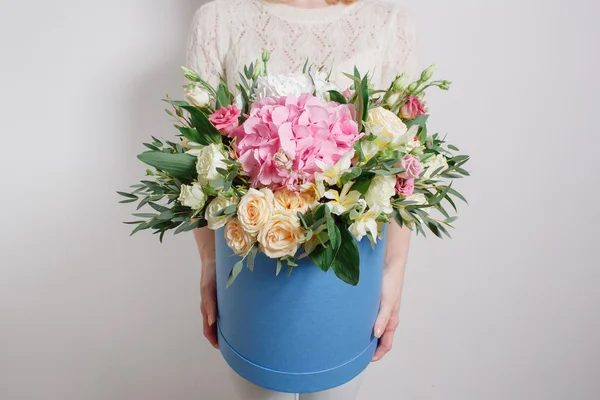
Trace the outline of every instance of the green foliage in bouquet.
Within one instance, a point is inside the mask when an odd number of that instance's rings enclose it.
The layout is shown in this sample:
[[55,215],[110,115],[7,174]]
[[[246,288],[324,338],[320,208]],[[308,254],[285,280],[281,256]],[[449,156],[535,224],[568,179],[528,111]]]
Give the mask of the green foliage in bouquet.
[[[451,82],[432,79],[435,67],[425,69],[417,81],[409,83],[406,74],[399,75],[386,90],[374,90],[368,74],[362,76],[356,68],[347,76],[353,85],[344,92],[332,85],[320,69],[314,70],[306,63],[297,82],[306,82],[309,93],[326,107],[351,107],[357,127],[353,151],[347,153],[334,165],[322,165],[310,180],[297,183],[295,187],[259,185],[254,172],[246,169],[237,144],[244,134],[243,127],[261,92],[285,92],[286,80],[273,84],[267,77],[268,52],[263,52],[262,57],[240,71],[235,97],[222,78],[215,89],[194,71],[184,67],[183,72],[191,84],[185,86],[188,101],[164,100],[172,107],[166,112],[175,120],[180,142],[162,141],[153,137],[152,143],[143,143],[149,149],[137,158],[152,168],[146,171],[147,179],[134,186],[132,192],[117,192],[125,198],[122,203],[138,203],[137,210],[147,205],[153,212],[132,214],[140,220],[126,223],[136,225],[132,233],[150,229],[162,239],[166,231],[173,230],[176,234],[207,226],[214,230],[224,227],[228,244],[240,258],[231,271],[227,285],[231,284],[246,265],[251,271],[254,267],[254,259],[259,252],[277,260],[276,275],[286,265],[290,274],[300,258],[307,257],[324,272],[332,270],[338,278],[351,285],[357,285],[360,277],[360,257],[356,241],[366,236],[375,245],[384,224],[392,220],[425,236],[428,231],[439,237],[450,236],[448,229],[456,219],[456,200],[467,201],[453,186],[453,180],[470,175],[464,167],[469,158],[438,134],[428,134],[428,112],[423,101],[426,90],[432,87],[448,90]],[[294,240],[281,251],[281,244],[272,247],[269,230],[282,230]],[[247,216],[262,210],[268,213],[259,226],[254,226]],[[281,147],[274,156],[281,165],[291,162],[287,153]],[[249,207],[258,207],[249,213]]]

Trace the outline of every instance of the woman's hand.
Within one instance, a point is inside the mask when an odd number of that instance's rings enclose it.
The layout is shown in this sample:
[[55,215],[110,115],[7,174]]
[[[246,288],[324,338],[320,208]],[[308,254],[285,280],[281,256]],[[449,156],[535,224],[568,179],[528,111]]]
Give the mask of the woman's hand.
[[217,316],[216,277],[216,269],[214,264],[203,266],[201,281],[201,310],[203,321],[203,329],[204,335],[214,348],[218,348],[217,325],[216,326]]
[[207,228],[194,229],[194,234],[201,260],[202,266],[200,287],[201,295],[201,310],[203,321],[203,331],[205,336],[214,348],[218,348],[217,323],[217,298],[215,248],[215,233]]
[[383,275],[382,294],[379,314],[375,325],[374,332],[375,336],[380,338],[378,348],[372,362],[379,361],[385,354],[391,350],[393,343],[394,335],[399,323],[399,313],[403,282],[403,268],[395,267],[387,267],[384,271]]
[[391,350],[393,343],[394,335],[399,323],[399,313],[404,277],[405,267],[408,255],[408,251],[410,243],[411,231],[405,227],[400,227],[396,222],[391,222],[388,227],[385,261],[383,273],[382,292],[380,308],[379,314],[374,327],[374,335],[380,339],[378,347],[372,361],[379,361],[385,354]]

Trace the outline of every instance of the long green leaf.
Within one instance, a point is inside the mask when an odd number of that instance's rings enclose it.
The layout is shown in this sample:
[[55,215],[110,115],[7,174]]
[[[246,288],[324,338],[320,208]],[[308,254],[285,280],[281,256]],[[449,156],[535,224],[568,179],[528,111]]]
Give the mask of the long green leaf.
[[340,231],[342,240],[340,248],[332,264],[333,270],[337,277],[343,281],[353,286],[358,286],[360,274],[360,255],[357,244],[354,238],[344,226]]
[[184,180],[190,180],[194,179],[196,175],[196,171],[195,167],[197,159],[196,157],[186,154],[173,154],[153,151],[149,151],[138,155],[138,159],[141,161],[175,177]]

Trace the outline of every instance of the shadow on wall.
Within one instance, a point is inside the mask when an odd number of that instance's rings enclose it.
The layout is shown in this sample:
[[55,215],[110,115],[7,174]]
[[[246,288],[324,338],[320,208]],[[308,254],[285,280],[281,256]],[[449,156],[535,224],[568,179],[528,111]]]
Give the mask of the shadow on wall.
[[[125,394],[138,398],[162,400],[167,398],[188,399],[232,399],[227,382],[229,376],[228,368],[218,352],[211,347],[202,335],[201,315],[196,303],[190,307],[196,309],[197,313],[186,315],[182,318],[197,319],[178,326],[174,324],[160,330],[173,331],[156,338],[154,345],[164,347],[158,351],[153,350],[153,361],[159,365],[144,365],[140,362],[128,364],[120,368],[137,368],[121,372],[130,379],[115,378],[112,386],[118,394],[112,398],[125,399]],[[185,54],[190,26],[195,12],[206,1],[192,0],[181,0],[170,5],[178,11],[163,17],[177,20],[159,21],[164,28],[177,26],[178,32],[169,32],[170,44],[156,45],[160,50],[168,48],[168,52],[156,51],[150,46],[137,52],[131,56],[141,55],[150,62],[143,64],[136,60],[127,59],[127,63],[137,63],[137,69],[129,87],[127,116],[125,120],[131,134],[124,141],[125,152],[129,159],[124,167],[138,179],[144,168],[133,156],[145,150],[140,143],[151,141],[150,135],[174,140],[175,132],[172,119],[163,111],[167,104],[160,101],[167,93],[176,99],[182,99],[182,87],[184,80],[179,67],[185,63]],[[192,248],[175,242],[188,242],[185,237],[169,237],[169,242],[162,250],[171,252]],[[164,31],[158,25],[154,37],[146,43],[164,40]],[[171,253],[172,259],[183,258],[196,260],[197,256],[175,255]],[[156,237],[147,240],[154,246],[159,246]],[[153,2],[149,2],[145,7],[152,7]],[[139,357],[148,361],[147,355]],[[114,377],[118,371],[110,371]],[[151,16],[157,12],[147,11]],[[173,311],[180,315],[185,314],[179,311]],[[190,295],[181,296],[188,300]],[[141,345],[138,350],[145,351]],[[179,330],[191,330],[186,333]]]

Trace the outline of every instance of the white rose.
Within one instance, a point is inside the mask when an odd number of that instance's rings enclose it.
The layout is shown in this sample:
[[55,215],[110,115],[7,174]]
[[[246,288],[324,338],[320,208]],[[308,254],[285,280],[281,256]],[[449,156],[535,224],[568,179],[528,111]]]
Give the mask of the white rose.
[[198,160],[196,166],[198,176],[198,180],[202,185],[206,185],[222,176],[217,170],[217,168],[227,169],[227,165],[222,161],[227,158],[221,146],[213,143],[198,150]]
[[294,256],[297,252],[300,246],[305,240],[305,236],[300,224],[298,217],[293,212],[278,212],[271,217],[263,227],[258,236],[259,248],[268,258],[279,258],[287,256]]
[[185,90],[185,94],[187,98],[189,103],[197,107],[202,108],[207,107],[210,103],[210,97],[208,92],[200,87],[196,86],[193,88]]
[[275,96],[279,97],[284,96],[293,96],[297,97],[303,94],[308,93],[312,94],[315,90],[315,88],[309,76],[302,74],[282,74],[280,75],[275,75],[261,76],[256,79],[255,100],[259,100],[265,97]]
[[[447,168],[448,164],[445,156],[439,154],[432,157],[427,160],[424,164],[425,171],[422,178],[429,178],[435,171],[441,167]],[[441,172],[442,170],[438,171]]]
[[198,210],[202,209],[206,201],[206,196],[202,189],[202,185],[196,183],[191,186],[186,185],[182,185],[180,195],[178,199],[180,203],[184,206],[190,207],[194,210]]
[[239,200],[235,195],[229,198],[220,195],[211,201],[206,209],[205,214],[205,219],[207,220],[209,229],[215,230],[219,229],[225,225],[232,217],[231,215],[227,216],[223,215],[219,216],[215,216],[219,211],[224,209],[228,206],[238,204]]
[[370,110],[368,116],[366,126],[369,132],[376,136],[374,143],[381,149],[389,146],[396,147],[402,144],[403,138],[408,129],[401,119],[392,112],[382,107],[377,107]]
[[423,205],[428,203],[426,198],[424,194],[422,193],[416,193],[410,196],[405,199],[407,201],[415,202],[416,205]]
[[396,184],[396,177],[393,175],[376,175],[373,179],[366,194],[364,196],[368,206],[372,208],[376,207],[380,207],[381,211],[385,213],[390,214],[393,210],[390,199],[396,194],[395,186]]
[[256,236],[263,227],[270,219],[273,213],[274,203],[274,196],[271,190],[266,188],[261,189],[260,191],[252,188],[243,197],[239,203],[237,212],[238,218],[244,230],[252,236]]
[[255,241],[251,235],[244,231],[238,219],[235,218],[228,222],[225,228],[224,236],[228,246],[232,249],[235,254],[240,254],[248,252],[254,245]]

